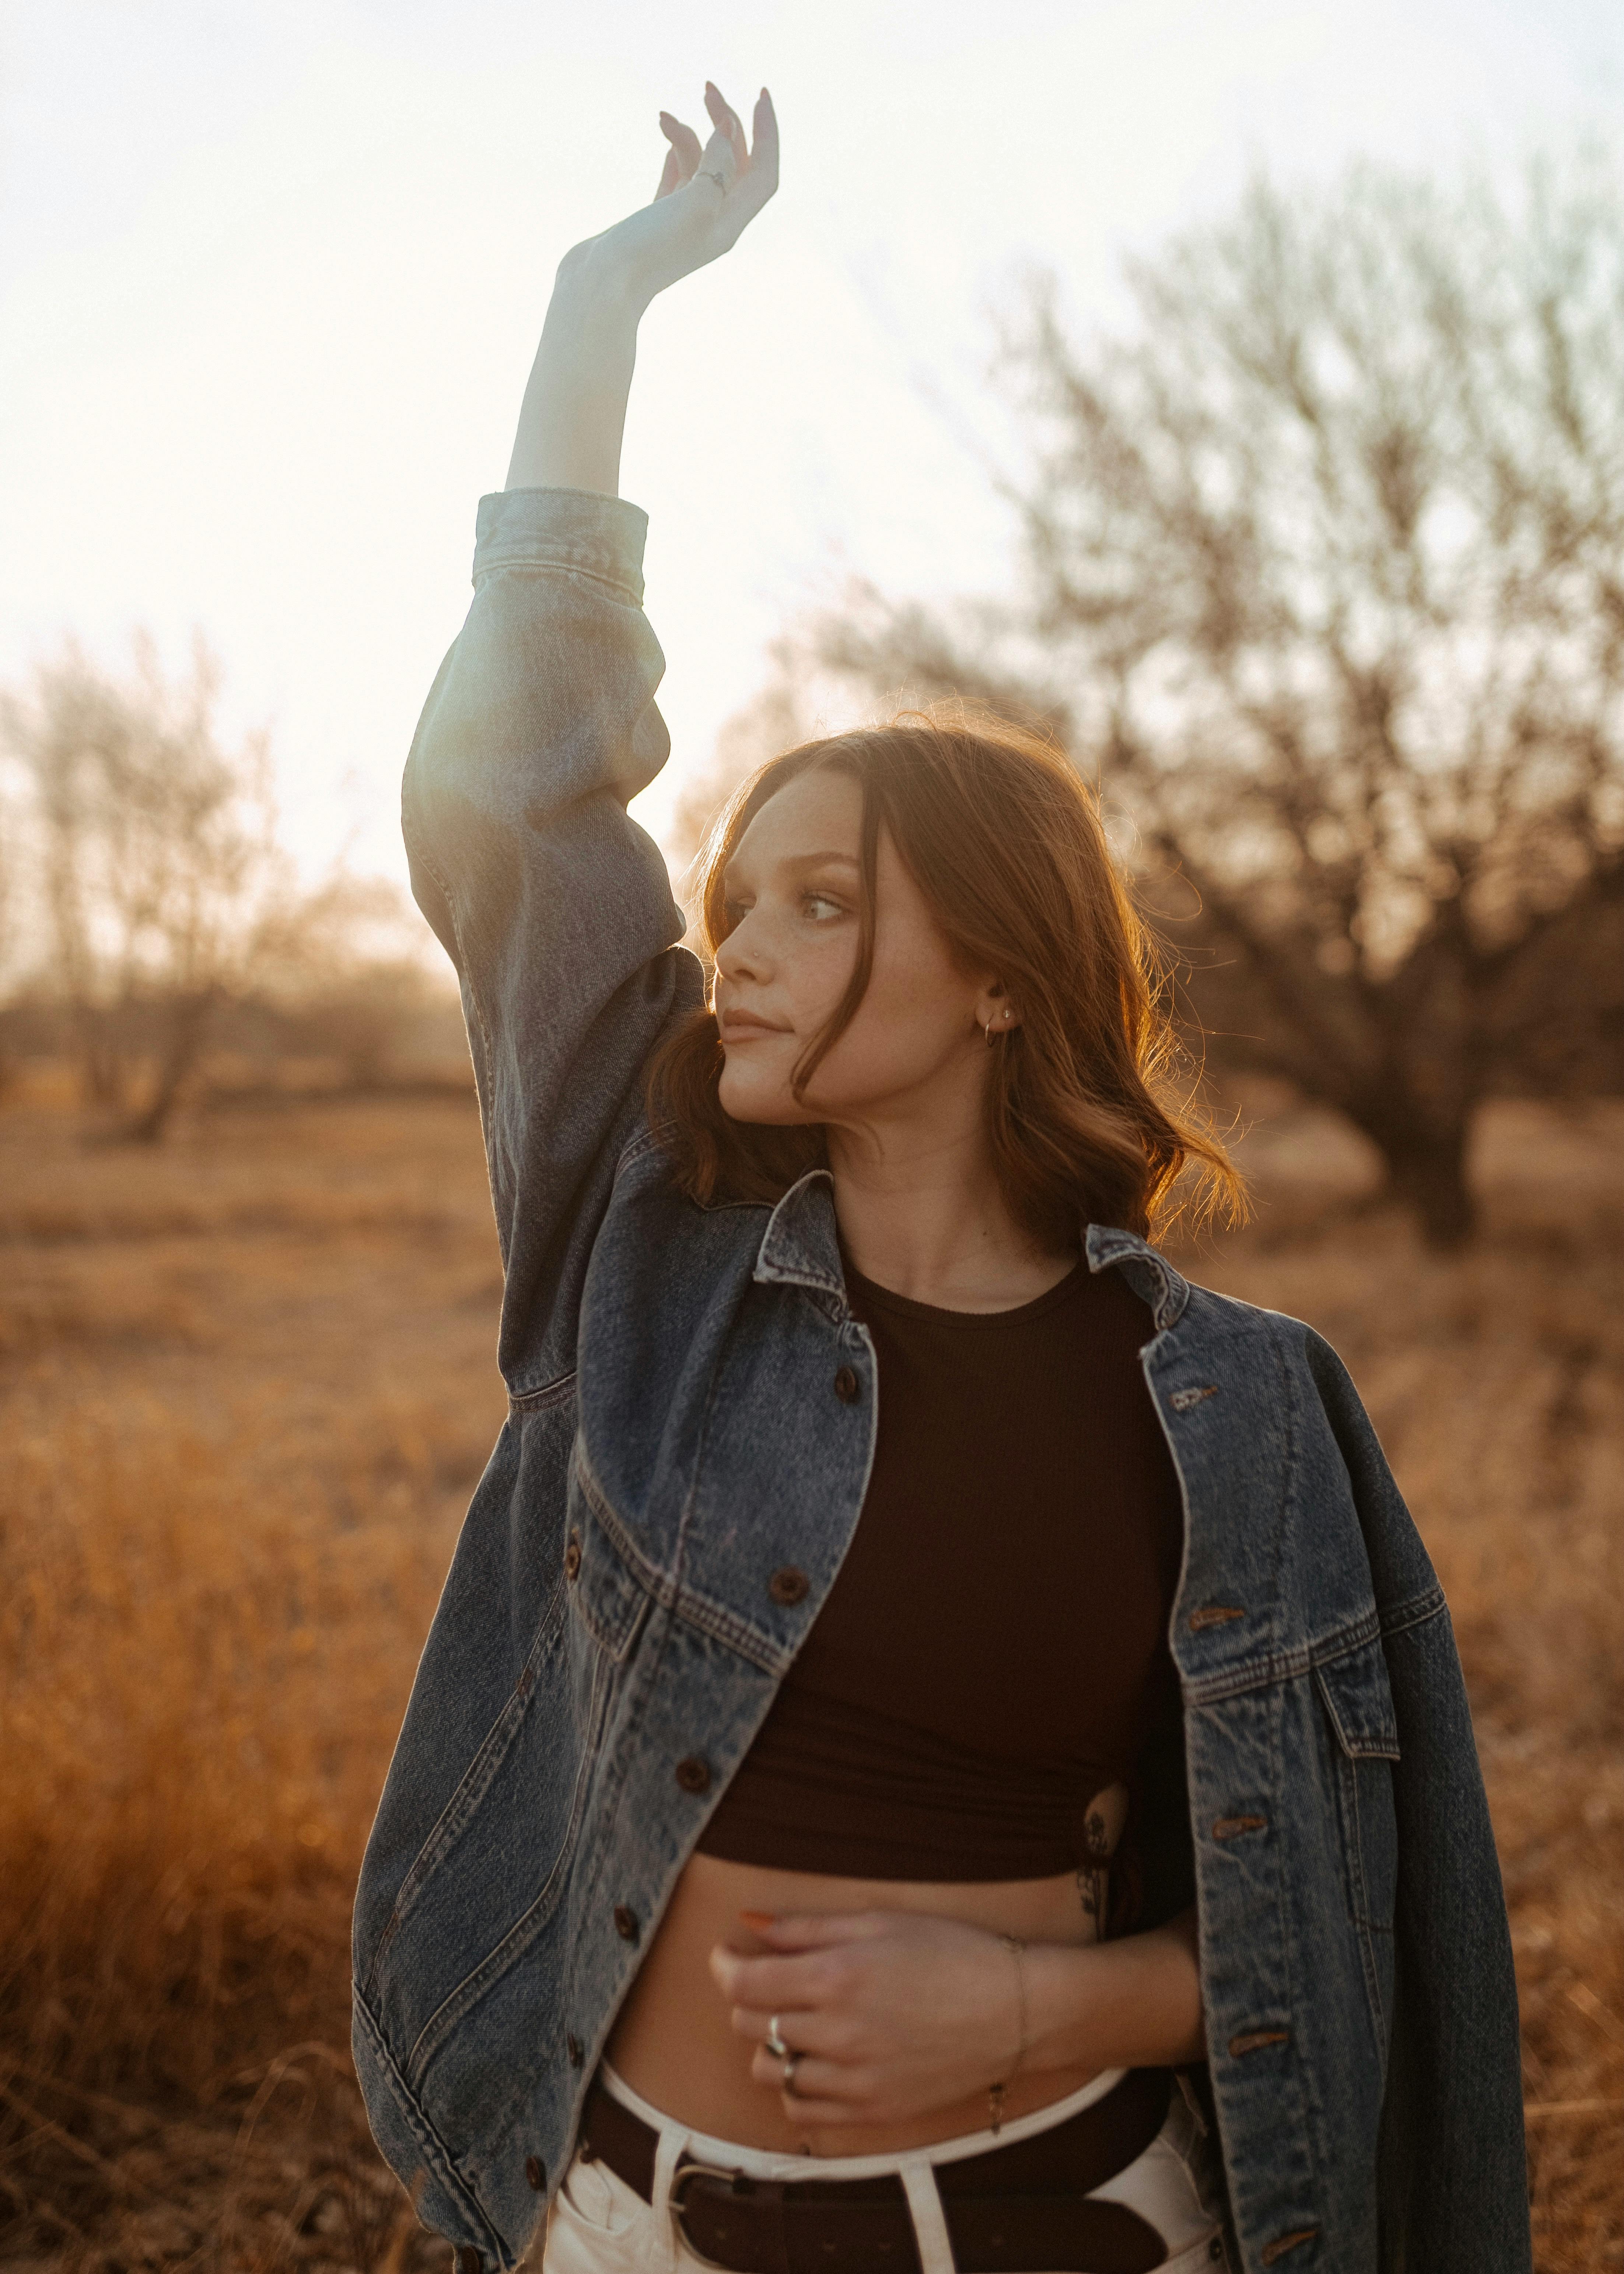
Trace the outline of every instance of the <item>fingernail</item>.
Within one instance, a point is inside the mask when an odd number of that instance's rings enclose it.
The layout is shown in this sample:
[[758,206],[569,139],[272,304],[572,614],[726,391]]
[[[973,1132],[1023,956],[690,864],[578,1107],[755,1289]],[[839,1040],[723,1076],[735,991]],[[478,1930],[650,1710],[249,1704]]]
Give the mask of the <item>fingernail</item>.
[[757,1910],[741,1910],[739,1916],[741,1921],[751,1927],[760,1929],[770,1927],[775,1923],[775,1915]]

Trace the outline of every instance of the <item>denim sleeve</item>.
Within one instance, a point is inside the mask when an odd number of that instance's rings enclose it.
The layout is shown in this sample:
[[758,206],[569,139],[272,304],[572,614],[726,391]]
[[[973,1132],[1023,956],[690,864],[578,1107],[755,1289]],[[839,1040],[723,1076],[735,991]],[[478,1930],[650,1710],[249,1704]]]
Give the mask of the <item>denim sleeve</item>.
[[1311,1333],[1307,1357],[1353,1485],[1373,1578],[1400,1743],[1394,1775],[1399,1859],[1395,1926],[1395,2003],[1381,2124],[1378,2173],[1380,2264],[1390,2274],[1425,2268],[1428,2274],[1525,2274],[1531,2263],[1516,1986],[1501,1879],[1454,1632],[1432,1568],[1351,1381],[1330,1346]]
[[700,1000],[700,967],[675,945],[684,930],[658,848],[624,809],[663,766],[670,742],[654,699],[665,659],[641,605],[645,515],[620,499],[562,488],[487,494],[479,503],[470,611],[430,691],[407,763],[402,817],[416,899],[457,968],[475,1070],[506,1284],[498,1358],[511,1389],[522,1394],[569,1371],[581,1283],[619,1150],[637,1124],[643,1067],[663,1033]]

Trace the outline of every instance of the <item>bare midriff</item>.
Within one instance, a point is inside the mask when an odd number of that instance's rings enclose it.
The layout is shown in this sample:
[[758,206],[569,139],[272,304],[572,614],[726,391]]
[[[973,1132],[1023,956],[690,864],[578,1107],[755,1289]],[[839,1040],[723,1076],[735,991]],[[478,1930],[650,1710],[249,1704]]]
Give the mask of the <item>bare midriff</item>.
[[[778,1870],[695,1855],[684,1870],[609,2042],[608,2060],[636,2093],[661,2111],[699,2131],[758,2149],[818,2156],[849,2156],[897,2151],[984,2129],[990,2106],[986,2089],[913,2124],[810,2129],[787,2115],[780,2092],[755,2082],[750,2069],[756,2045],[732,2027],[731,2010],[709,1970],[711,1949],[719,1942],[748,1953],[763,1947],[740,1919],[743,1911],[804,1915],[883,1909],[949,1918],[1030,1941],[1084,1946],[1096,1939],[1091,1889],[1074,1874],[1011,1882],[935,1884],[843,1878]],[[1013,2079],[1003,2098],[1006,2120],[1058,2100],[1089,2082],[1088,2070],[1049,2069]]]

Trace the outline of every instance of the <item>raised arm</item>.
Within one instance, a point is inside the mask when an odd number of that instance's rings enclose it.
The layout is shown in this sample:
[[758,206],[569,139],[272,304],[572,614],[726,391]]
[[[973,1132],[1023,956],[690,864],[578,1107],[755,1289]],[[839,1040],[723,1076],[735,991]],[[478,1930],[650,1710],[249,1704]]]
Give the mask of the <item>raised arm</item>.
[[664,1033],[701,1002],[700,967],[676,946],[683,928],[658,848],[624,810],[664,764],[669,741],[653,699],[665,661],[641,606],[644,515],[616,496],[620,444],[640,316],[655,294],[728,249],[777,184],[777,127],[765,94],[757,106],[754,147],[718,94],[709,88],[713,132],[703,149],[692,131],[662,118],[670,148],[654,202],[569,252],[561,263],[519,421],[508,489],[480,501],[470,612],[430,692],[407,764],[402,813],[416,897],[458,969],[477,1083],[506,1280],[499,1362],[515,1393],[539,1389],[570,1369],[580,1285],[619,1149],[636,1123],[643,1065]]
[[753,144],[747,142],[741,122],[714,86],[707,82],[704,99],[713,130],[703,149],[694,131],[664,112],[659,123],[670,146],[654,202],[568,252],[560,266],[522,410],[506,487],[568,486],[615,496],[626,407],[634,365],[637,322],[656,294],[727,251],[778,186],[778,124],[765,88],[756,103]]

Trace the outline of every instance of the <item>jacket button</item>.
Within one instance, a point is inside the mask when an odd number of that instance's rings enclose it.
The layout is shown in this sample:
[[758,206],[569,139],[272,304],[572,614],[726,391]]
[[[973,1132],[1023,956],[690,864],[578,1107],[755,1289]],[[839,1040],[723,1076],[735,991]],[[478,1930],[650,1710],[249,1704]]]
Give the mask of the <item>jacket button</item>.
[[526,2157],[524,2168],[527,2181],[533,2190],[539,2192],[545,2190],[546,2180],[546,2172],[545,2165],[538,2156],[532,2154]]
[[572,2067],[580,2067],[583,2058],[583,2049],[581,2040],[572,2033],[567,2036],[566,2044],[568,2058]]
[[639,1922],[634,1911],[624,1904],[617,1904],[613,1912],[613,1922],[618,1936],[628,1942],[636,1942],[639,1932]]
[[577,1577],[582,1563],[582,1550],[578,1533],[572,1532],[566,1547],[563,1560],[563,1567],[567,1580],[573,1582]]
[[690,1755],[681,1759],[676,1766],[675,1777],[680,1788],[688,1794],[701,1795],[708,1790],[712,1777],[707,1760],[697,1755]]
[[462,2245],[456,2251],[456,2263],[460,2274],[482,2274],[482,2256],[477,2247],[470,2245]]
[[793,1606],[803,1600],[808,1593],[810,1584],[805,1573],[794,1567],[785,1567],[773,1573],[769,1582],[769,1593],[775,1603],[784,1606]]
[[861,1385],[858,1375],[851,1367],[843,1365],[834,1375],[834,1386],[836,1393],[840,1401],[848,1404],[856,1402],[861,1393]]

